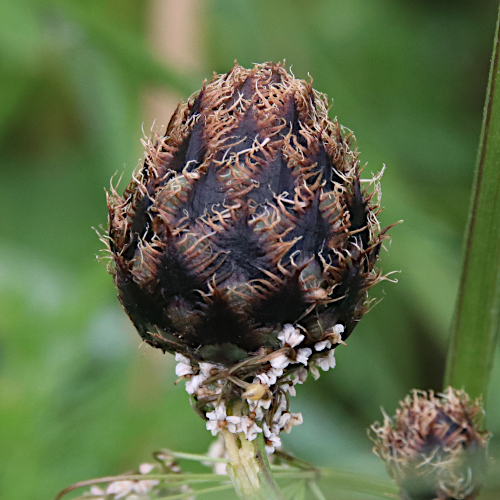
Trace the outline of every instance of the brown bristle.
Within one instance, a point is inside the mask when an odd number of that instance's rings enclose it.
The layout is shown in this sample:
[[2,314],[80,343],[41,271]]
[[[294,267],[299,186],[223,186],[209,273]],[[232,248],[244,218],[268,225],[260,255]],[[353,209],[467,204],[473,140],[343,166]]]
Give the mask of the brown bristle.
[[296,324],[308,333],[304,345],[310,346],[335,324],[345,325],[344,339],[349,335],[366,308],[368,288],[381,278],[374,266],[382,239],[376,216],[380,207],[372,201],[372,194],[362,190],[356,149],[351,149],[352,135],[328,117],[328,98],[312,89],[311,84],[290,75],[281,64],[265,63],[248,70],[236,65],[227,75],[217,75],[186,103],[179,105],[163,136],[147,140],[145,161],[121,198],[113,191],[109,196],[109,242],[115,261],[114,277],[122,304],[144,339],[155,347],[184,353],[194,359],[230,364],[263,348],[276,346],[277,334],[285,323]]

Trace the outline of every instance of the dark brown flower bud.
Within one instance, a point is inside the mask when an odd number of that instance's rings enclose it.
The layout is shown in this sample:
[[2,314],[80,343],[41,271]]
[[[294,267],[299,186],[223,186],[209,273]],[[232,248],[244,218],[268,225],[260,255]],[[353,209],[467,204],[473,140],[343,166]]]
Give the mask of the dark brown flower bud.
[[109,244],[114,262],[113,272],[121,303],[145,342],[166,351],[181,353],[196,362],[207,361],[230,366],[256,353],[282,348],[278,336],[286,323],[298,328],[305,335],[300,347],[312,349],[317,342],[330,341],[334,345],[348,337],[367,307],[367,290],[382,277],[374,268],[383,237],[378,222],[377,178],[369,180],[363,188],[353,135],[328,117],[328,100],[308,83],[294,78],[279,64],[265,63],[248,70],[237,65],[226,75],[216,75],[184,104],[180,103],[163,136],[146,141],[146,159],[121,197],[113,188],[109,198]]
[[389,475],[401,488],[401,498],[414,500],[475,499],[480,487],[487,463],[487,448],[489,433],[481,429],[483,410],[478,400],[472,402],[466,393],[449,387],[445,393],[435,396],[432,391],[428,393],[415,390],[400,403],[400,407],[392,419],[384,415],[384,424],[374,423],[371,428],[375,435],[371,438],[375,442],[374,452],[385,461]]

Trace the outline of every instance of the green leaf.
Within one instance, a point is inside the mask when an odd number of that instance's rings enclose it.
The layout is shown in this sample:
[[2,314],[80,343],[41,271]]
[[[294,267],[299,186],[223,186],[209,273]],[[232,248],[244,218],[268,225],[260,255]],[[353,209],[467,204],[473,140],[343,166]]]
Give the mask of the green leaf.
[[323,490],[326,491],[326,485],[331,484],[330,489],[335,489],[363,493],[378,498],[382,498],[391,499],[395,498],[399,490],[395,484],[388,480],[350,472],[323,468],[321,474]]
[[499,50],[499,25],[497,20],[496,31],[484,112],[481,136],[476,169],[476,175],[466,239],[466,244],[462,276],[452,330],[452,337],[449,349],[445,385],[451,385],[456,388],[463,388],[473,397],[486,396],[492,368],[500,321],[500,112],[500,75],[498,66]]

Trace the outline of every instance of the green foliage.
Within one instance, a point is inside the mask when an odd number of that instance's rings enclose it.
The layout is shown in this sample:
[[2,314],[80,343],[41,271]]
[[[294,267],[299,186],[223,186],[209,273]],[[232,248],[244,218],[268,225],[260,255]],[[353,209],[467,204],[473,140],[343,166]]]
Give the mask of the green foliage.
[[[195,75],[167,67],[150,55],[147,39],[149,1],[128,0],[55,1],[3,0],[0,4],[0,205],[0,471],[0,495],[4,500],[51,498],[64,486],[74,481],[127,471],[161,447],[203,454],[211,441],[202,421],[191,410],[183,388],[174,386],[173,359],[143,345],[116,300],[115,291],[103,265],[93,258],[102,247],[92,228],[106,223],[104,190],[114,172],[130,174],[142,154],[141,126],[147,119],[142,100],[147,89],[163,86],[188,96],[212,71],[227,72],[236,57],[241,65],[285,58],[297,77],[314,76],[314,87],[336,99],[331,112],[342,124],[354,130],[369,173],[388,166],[383,179],[383,223],[406,221],[392,229],[393,242],[382,256],[383,271],[401,270],[398,284],[379,285],[376,296],[384,299],[363,319],[346,346],[338,349],[335,371],[299,389],[293,411],[302,411],[305,422],[284,441],[291,451],[312,463],[385,478],[383,466],[373,454],[364,430],[380,416],[380,405],[390,414],[410,388],[441,389],[449,327],[458,288],[462,244],[485,93],[497,2],[492,0],[445,2],[304,0],[199,0],[199,25],[185,28],[201,32],[203,68]],[[492,433],[500,435],[500,368],[494,366],[487,415]],[[335,498],[334,481],[325,480],[325,498]],[[492,440],[491,454],[499,456],[498,440]],[[485,499],[498,497],[498,490],[483,495]],[[352,492],[341,498],[367,498]]]
[[498,20],[497,25],[484,112],[480,144],[476,169],[476,175],[469,218],[463,269],[452,333],[446,374],[447,384],[457,387],[464,387],[471,396],[487,395],[495,353],[492,347],[497,345],[497,339],[500,327],[500,136],[500,100],[498,96],[500,91],[499,54],[500,45]]

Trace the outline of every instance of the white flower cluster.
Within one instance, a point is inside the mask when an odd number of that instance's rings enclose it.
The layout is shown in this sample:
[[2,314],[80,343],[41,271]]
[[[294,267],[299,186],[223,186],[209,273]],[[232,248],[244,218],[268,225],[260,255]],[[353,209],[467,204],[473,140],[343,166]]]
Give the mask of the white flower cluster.
[[[107,487],[103,489],[95,485],[91,487],[89,492],[84,494],[83,497],[90,496],[96,500],[116,500],[120,499],[127,500],[148,500],[158,497],[159,491],[156,487],[160,485],[160,490],[165,488],[165,484],[161,485],[159,480],[153,479],[147,479],[148,474],[158,472],[158,466],[150,463],[142,463],[139,468],[139,473],[145,475],[145,479],[137,480],[118,480],[109,483]],[[187,494],[193,491],[190,486],[186,484],[182,484],[178,486],[172,485],[177,489],[176,493]],[[181,473],[180,467],[175,463],[168,466],[169,470],[173,473]],[[188,496],[185,500],[195,500],[195,496]]]
[[[228,415],[224,400],[207,404],[214,409],[206,413],[207,427],[215,437],[223,428],[232,433],[243,433],[248,441],[253,441],[259,433],[264,433],[266,440],[266,451],[270,454],[281,446],[280,433],[284,430],[289,433],[292,427],[302,423],[303,419],[301,413],[289,413],[288,408],[288,395],[295,396],[295,385],[305,383],[309,371],[316,380],[320,375],[319,368],[325,371],[335,367],[334,350],[332,346],[342,342],[343,325],[335,325],[325,339],[313,345],[314,350],[308,347],[299,348],[306,337],[299,329],[288,323],[278,335],[282,349],[270,355],[270,359],[259,368],[243,397],[248,401],[248,414],[240,415]],[[177,376],[186,378],[185,390],[200,399],[221,395],[224,380],[216,377],[217,373],[225,368],[215,364],[200,362],[198,367],[192,365],[190,359],[177,352],[174,358],[177,362],[176,371]],[[290,375],[284,374],[289,366]],[[204,383],[210,378],[212,379],[209,384]],[[318,355],[323,350],[324,354]]]
[[204,393],[204,383],[211,375],[222,368],[221,366],[206,362],[199,362],[198,367],[197,374],[195,374],[195,370],[189,358],[179,353],[175,353],[175,359],[177,362],[175,372],[178,377],[186,377],[185,390],[191,395],[195,394],[200,397],[213,394],[219,394],[221,389],[220,385],[216,388],[216,392],[211,391]]
[[[92,486],[90,490],[91,495],[98,500],[118,499],[131,500],[140,500],[144,498],[149,498],[149,494],[160,481],[144,479],[139,481],[124,480],[120,480],[109,483],[106,489],[104,490],[97,486]],[[144,463],[140,465],[139,470],[140,474],[148,475],[155,467],[154,464]]]

